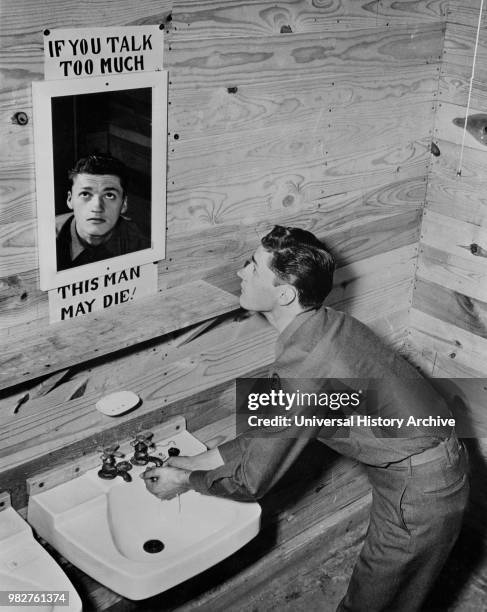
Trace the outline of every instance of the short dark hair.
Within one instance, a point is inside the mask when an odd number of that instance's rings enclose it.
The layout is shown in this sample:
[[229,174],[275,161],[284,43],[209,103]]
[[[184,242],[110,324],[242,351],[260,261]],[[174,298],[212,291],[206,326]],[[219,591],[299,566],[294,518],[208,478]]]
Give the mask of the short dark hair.
[[76,176],[80,174],[111,175],[119,177],[123,191],[126,192],[127,178],[127,170],[125,165],[118,159],[108,154],[91,154],[78,160],[73,168],[69,171],[68,176],[72,186]]
[[333,256],[316,236],[310,232],[299,228],[276,225],[261,241],[263,248],[273,255],[269,265],[270,269],[274,272],[279,280],[291,285],[296,288],[300,305],[305,308],[320,307],[332,288],[335,260]]

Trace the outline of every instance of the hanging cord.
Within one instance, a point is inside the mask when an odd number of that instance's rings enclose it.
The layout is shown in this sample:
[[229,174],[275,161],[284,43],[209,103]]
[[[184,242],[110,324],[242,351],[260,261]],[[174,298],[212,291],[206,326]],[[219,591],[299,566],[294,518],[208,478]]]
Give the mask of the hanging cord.
[[468,115],[470,106],[473,84],[477,54],[480,32],[483,9],[484,0],[481,0],[475,45],[474,52],[472,70],[470,81],[464,127],[462,138],[460,157],[457,173],[458,176],[461,176],[462,172],[463,156],[465,144],[466,130],[467,132]]

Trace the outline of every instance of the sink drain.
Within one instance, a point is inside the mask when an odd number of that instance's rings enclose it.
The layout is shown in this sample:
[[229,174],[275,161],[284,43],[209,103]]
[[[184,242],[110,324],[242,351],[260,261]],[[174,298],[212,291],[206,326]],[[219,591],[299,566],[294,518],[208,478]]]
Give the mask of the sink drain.
[[164,549],[164,545],[162,541],[156,539],[152,539],[147,541],[143,544],[143,548],[146,552],[151,553],[156,553],[160,552]]

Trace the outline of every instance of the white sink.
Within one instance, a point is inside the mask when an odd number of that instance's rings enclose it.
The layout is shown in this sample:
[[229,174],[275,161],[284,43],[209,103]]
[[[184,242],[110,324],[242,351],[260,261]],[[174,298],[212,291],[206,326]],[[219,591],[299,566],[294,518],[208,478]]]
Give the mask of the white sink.
[[[144,481],[138,476],[146,467],[134,466],[131,472],[132,482],[127,483],[120,477],[109,481],[100,479],[96,468],[75,479],[29,498],[28,519],[40,535],[76,566],[99,582],[125,597],[136,600],[149,597],[173,587],[224,559],[252,539],[259,532],[261,508],[258,503],[244,503],[207,496],[191,491],[169,501],[161,501],[146,490]],[[205,446],[185,430],[159,443],[150,454],[165,458],[167,449],[171,446],[179,448],[182,455],[194,455],[207,450]]]
[[34,606],[24,605],[1,607],[6,612],[20,609],[24,611],[39,612],[81,612],[82,606],[80,598],[72,585],[62,570],[44,548],[35,540],[31,528],[9,504],[7,495],[3,493],[0,497],[6,509],[0,511],[0,591],[24,591],[32,593],[59,591],[64,592],[69,600],[69,605],[46,604],[38,603]]

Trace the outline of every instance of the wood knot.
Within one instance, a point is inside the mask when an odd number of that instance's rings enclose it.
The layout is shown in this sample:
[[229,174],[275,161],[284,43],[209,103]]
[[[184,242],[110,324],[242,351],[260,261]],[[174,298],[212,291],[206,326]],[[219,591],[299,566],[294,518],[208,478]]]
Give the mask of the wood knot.
[[431,152],[434,156],[439,157],[441,153],[441,152],[437,144],[433,142],[431,144]]
[[479,245],[476,243],[472,243],[470,246],[470,251],[474,256],[487,257],[487,250],[483,248]]

